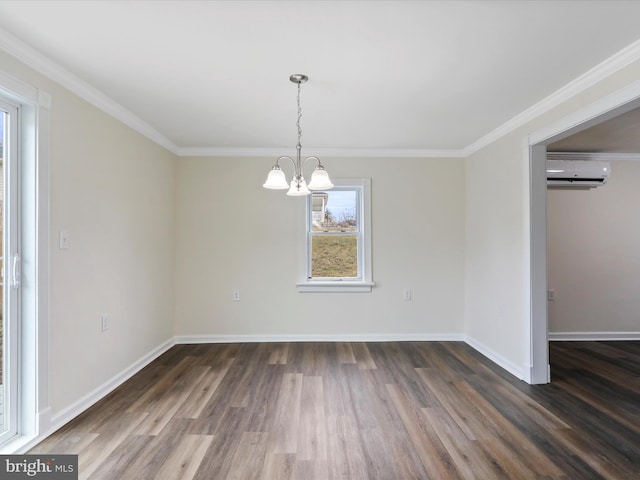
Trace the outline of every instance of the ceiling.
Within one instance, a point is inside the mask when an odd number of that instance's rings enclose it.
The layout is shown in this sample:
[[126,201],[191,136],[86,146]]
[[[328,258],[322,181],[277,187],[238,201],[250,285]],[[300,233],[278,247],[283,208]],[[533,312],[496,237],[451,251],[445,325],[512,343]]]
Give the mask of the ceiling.
[[305,154],[313,148],[458,153],[640,39],[640,1],[141,1],[4,1],[0,2],[0,47],[50,76],[66,79],[64,84],[91,98],[172,150],[186,152],[202,149],[280,149],[293,150],[296,140],[296,86],[288,81],[291,73],[305,73],[311,78],[302,88],[302,123]]
[[547,150],[551,152],[573,152],[580,153],[584,152],[599,153],[640,153],[640,107],[594,126],[561,140],[548,145]]

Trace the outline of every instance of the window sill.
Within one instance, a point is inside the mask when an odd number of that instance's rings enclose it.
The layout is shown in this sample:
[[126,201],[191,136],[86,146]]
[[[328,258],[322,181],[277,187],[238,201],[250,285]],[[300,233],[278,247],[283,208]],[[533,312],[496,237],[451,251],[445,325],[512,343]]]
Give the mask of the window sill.
[[376,284],[372,282],[349,282],[341,281],[337,282],[333,281],[316,281],[312,282],[298,283],[297,288],[299,293],[312,293],[316,292],[335,293],[368,293],[372,291],[372,287]]

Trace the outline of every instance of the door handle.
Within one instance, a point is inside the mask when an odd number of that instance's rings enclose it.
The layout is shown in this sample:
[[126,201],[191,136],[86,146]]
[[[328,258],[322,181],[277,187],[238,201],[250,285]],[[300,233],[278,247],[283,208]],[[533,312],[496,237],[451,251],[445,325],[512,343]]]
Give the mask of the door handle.
[[20,287],[20,258],[19,254],[14,254],[12,257],[12,271],[11,286],[16,289]]

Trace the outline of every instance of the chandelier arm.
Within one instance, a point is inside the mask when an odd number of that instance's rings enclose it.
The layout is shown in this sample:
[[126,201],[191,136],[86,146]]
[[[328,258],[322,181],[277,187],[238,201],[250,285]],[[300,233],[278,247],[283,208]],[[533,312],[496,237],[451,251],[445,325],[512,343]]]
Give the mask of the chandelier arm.
[[303,176],[302,168],[299,157],[295,160],[288,156],[280,156],[276,161],[276,165],[279,166],[280,160],[285,159],[289,160],[291,162],[293,169],[293,179],[295,180],[297,188],[300,188],[300,184]]
[[324,167],[319,158],[315,156],[308,156],[310,157],[306,157],[302,164],[304,166],[308,160],[315,160],[317,163],[317,167],[325,168]]
[[285,159],[289,160],[291,162],[294,169],[294,176],[295,174],[296,167],[295,162],[291,157],[287,156],[280,156],[276,161],[275,165],[279,167],[279,164],[280,160]]

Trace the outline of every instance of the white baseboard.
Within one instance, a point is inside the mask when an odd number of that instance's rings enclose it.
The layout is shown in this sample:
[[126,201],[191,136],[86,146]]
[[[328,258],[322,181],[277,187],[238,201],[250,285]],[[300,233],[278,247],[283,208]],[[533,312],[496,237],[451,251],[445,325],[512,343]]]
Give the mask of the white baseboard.
[[24,453],[60,428],[110,393],[150,363],[175,345],[175,339],[171,338],[160,345],[139,359],[131,365],[71,405],[52,416],[49,407],[41,412],[40,417],[42,421],[40,425],[40,433],[26,444],[21,446],[19,450],[14,453]]
[[464,335],[453,333],[444,333],[442,334],[332,334],[308,335],[187,335],[177,336],[174,338],[175,344],[221,343],[262,343],[285,342],[380,342],[403,341],[465,341]]
[[640,340],[640,332],[548,332],[548,341],[625,341]]
[[522,367],[515,364],[490,348],[469,336],[466,336],[464,341],[473,348],[493,362],[521,380],[525,380],[525,372]]

